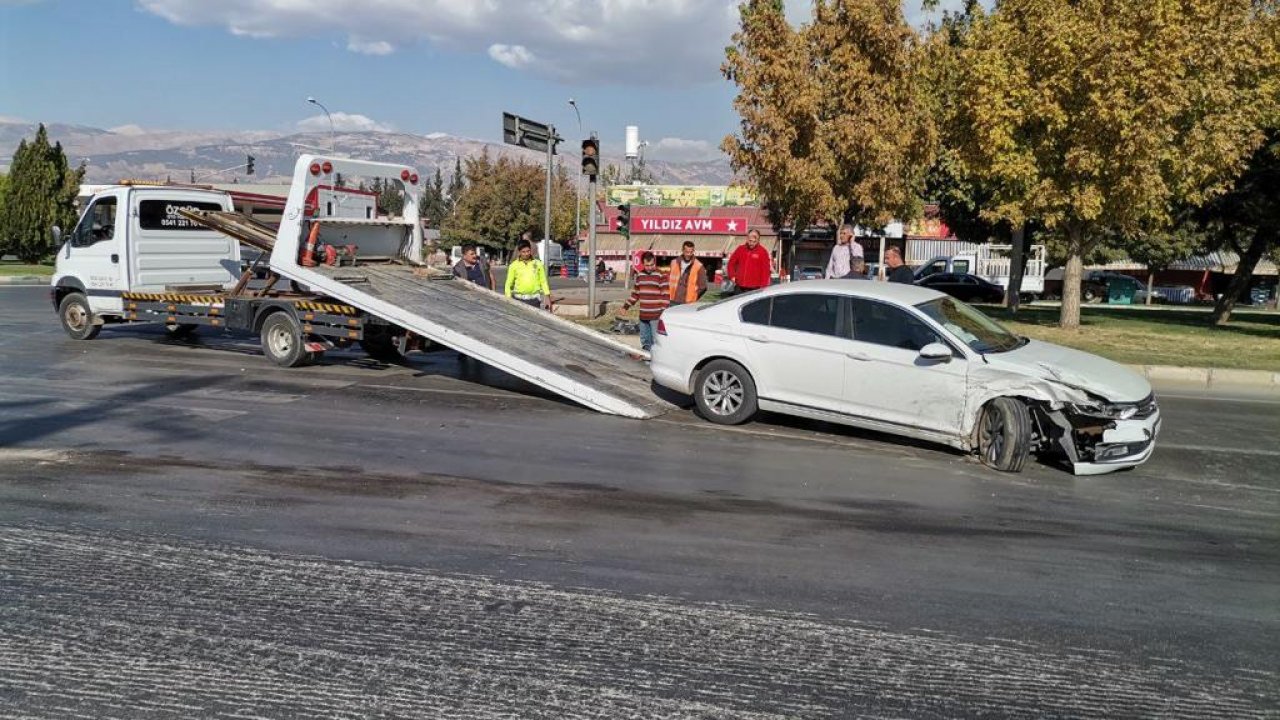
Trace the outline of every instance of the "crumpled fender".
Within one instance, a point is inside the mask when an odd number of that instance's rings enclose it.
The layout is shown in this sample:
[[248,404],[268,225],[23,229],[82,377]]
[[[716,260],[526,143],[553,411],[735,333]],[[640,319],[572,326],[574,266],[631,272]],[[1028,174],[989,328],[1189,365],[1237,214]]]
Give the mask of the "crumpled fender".
[[1058,409],[1067,404],[1090,402],[1091,398],[1083,389],[1064,382],[1024,375],[1012,375],[1005,370],[996,370],[982,362],[976,362],[971,365],[969,377],[969,387],[962,427],[963,436],[972,442],[980,410],[985,404],[998,397],[1018,397],[1047,404],[1052,409]]

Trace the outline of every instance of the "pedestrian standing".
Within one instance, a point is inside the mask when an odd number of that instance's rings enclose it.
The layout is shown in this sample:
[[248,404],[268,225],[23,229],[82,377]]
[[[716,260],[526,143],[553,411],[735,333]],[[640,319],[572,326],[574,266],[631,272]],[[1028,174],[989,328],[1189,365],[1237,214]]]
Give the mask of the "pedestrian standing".
[[517,258],[508,268],[505,285],[505,295],[531,306],[550,309],[550,293],[545,266],[534,255],[531,242],[522,239],[517,246]]
[[452,267],[454,276],[490,290],[495,290],[496,283],[492,268],[479,255],[477,247],[473,244],[462,245],[461,259]]
[[732,285],[732,293],[737,293],[760,289],[768,286],[771,281],[772,264],[769,252],[760,243],[760,234],[758,230],[753,229],[748,232],[746,243],[736,248],[731,255],[727,264],[727,275]]
[[621,308],[624,312],[634,305],[639,306],[639,326],[642,349],[648,351],[652,348],[656,325],[662,313],[671,303],[668,275],[658,270],[653,252],[645,251],[641,257],[641,270],[636,274],[631,295]]
[[825,277],[829,279],[838,278],[850,278],[855,276],[852,269],[854,259],[862,259],[864,254],[862,246],[854,240],[854,227],[850,224],[846,224],[840,229],[837,239],[837,244],[833,247],[825,273]]
[[705,267],[694,255],[696,245],[691,241],[686,241],[682,244],[681,255],[670,263],[669,274],[670,300],[672,305],[692,303],[700,299],[707,290],[707,275]]
[[891,282],[907,284],[913,284],[915,280],[913,272],[904,263],[901,253],[897,247],[891,246],[885,250],[885,263],[888,269],[887,276],[887,280]]

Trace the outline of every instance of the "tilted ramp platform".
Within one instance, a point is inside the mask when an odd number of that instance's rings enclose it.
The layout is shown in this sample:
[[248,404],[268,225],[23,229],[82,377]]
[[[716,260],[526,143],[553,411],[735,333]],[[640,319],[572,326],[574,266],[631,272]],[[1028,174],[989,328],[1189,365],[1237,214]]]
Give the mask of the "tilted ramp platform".
[[[589,408],[606,413],[635,418],[648,418],[663,414],[673,407],[653,393],[650,371],[640,351],[591,330],[426,267],[394,262],[337,267],[325,266],[304,268],[291,263],[276,263],[273,256],[272,270],[281,276],[409,330]],[[183,212],[192,219],[265,251],[272,251],[275,244],[271,229],[235,212]]]
[[323,267],[309,269],[293,279],[527,381],[599,411],[635,418],[654,417],[670,407],[653,393],[648,365],[637,359],[635,349],[542,311],[448,276],[433,277],[416,274],[412,266],[387,264],[350,267]]

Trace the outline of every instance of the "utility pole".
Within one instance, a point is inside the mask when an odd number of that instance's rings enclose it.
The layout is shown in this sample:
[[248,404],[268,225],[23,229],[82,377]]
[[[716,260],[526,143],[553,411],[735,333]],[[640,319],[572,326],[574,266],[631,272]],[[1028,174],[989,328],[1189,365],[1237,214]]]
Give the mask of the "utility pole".
[[544,218],[544,232],[541,253],[541,257],[544,267],[548,267],[550,262],[549,253],[551,238],[551,217],[553,158],[556,143],[559,139],[556,134],[554,125],[549,125],[549,132],[550,140],[547,144],[546,157],[546,172]]
[[588,183],[589,213],[588,240],[589,262],[587,271],[589,279],[588,288],[588,314],[590,318],[595,319],[597,307],[596,296],[597,272],[596,274],[597,252],[597,205],[595,201],[597,185],[597,177],[589,176]]
[[[582,179],[580,175],[575,182],[576,195],[575,200],[575,230],[574,241],[575,247],[574,251],[580,255],[576,246],[579,241],[581,233],[581,210],[582,188]],[[580,111],[575,99],[570,98],[568,102],[574,108],[579,130],[580,138],[583,134]],[[591,271],[594,272],[594,266]]]

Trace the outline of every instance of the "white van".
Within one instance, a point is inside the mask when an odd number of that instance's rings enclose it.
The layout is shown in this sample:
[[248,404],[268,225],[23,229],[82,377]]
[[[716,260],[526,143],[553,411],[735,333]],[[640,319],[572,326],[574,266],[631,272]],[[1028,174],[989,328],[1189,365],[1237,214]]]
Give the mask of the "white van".
[[[84,305],[97,325],[123,315],[122,292],[168,292],[231,287],[240,275],[240,244],[227,236],[191,222],[179,214],[180,209],[232,211],[232,201],[227,193],[187,187],[118,185],[97,192],[88,201],[75,228],[67,235],[54,227],[55,240],[61,240],[52,281],[54,303],[65,320],[68,297]],[[96,332],[96,326],[85,332]]]

